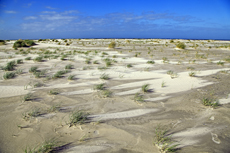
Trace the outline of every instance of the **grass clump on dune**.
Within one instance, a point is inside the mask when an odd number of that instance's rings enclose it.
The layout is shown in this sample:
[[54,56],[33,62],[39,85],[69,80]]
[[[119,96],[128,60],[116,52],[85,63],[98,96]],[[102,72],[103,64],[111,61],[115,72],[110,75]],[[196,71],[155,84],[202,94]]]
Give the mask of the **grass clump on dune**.
[[69,64],[65,66],[65,69],[73,69],[73,65]]
[[217,108],[215,107],[219,106],[219,102],[209,98],[203,98],[202,100],[202,104],[206,106],[210,106],[214,108]]
[[177,44],[176,47],[181,49],[185,49],[186,47],[187,46],[183,43],[181,42]]
[[39,56],[33,59],[35,60],[33,61],[38,62],[42,62],[43,61],[43,57],[41,56]]
[[83,124],[87,121],[85,120],[88,120],[88,117],[86,117],[90,114],[80,111],[74,111],[76,112],[72,112],[69,117],[69,124],[68,122],[69,127],[70,127],[77,124]]
[[17,40],[13,45],[13,48],[26,47],[32,46],[35,45],[34,41],[32,40],[22,40],[21,39]]
[[101,79],[105,80],[109,80],[109,75],[104,73],[103,73],[100,78]]
[[16,66],[16,62],[14,61],[10,61],[10,63],[9,61],[5,67],[3,67],[3,70],[8,71],[13,71],[15,66]]
[[31,73],[37,72],[38,67],[34,66],[30,68],[29,71]]
[[70,71],[64,70],[60,70],[62,71],[57,71],[53,76],[52,78],[55,79],[60,78],[65,74],[69,72]]
[[49,153],[54,152],[60,147],[61,147],[54,139],[50,139],[50,140],[44,142],[36,147],[32,149],[31,148],[27,148],[23,151],[26,153]]
[[111,48],[115,48],[116,45],[115,41],[112,41],[109,45],[108,47]]
[[178,148],[176,147],[180,144],[176,144],[175,141],[172,140],[170,136],[167,135],[167,131],[168,132],[165,128],[160,126],[159,124],[155,130],[155,133],[154,140],[153,144],[159,148],[160,152],[165,153],[171,152],[175,152],[180,149]]
[[147,64],[155,64],[155,61],[151,60],[153,61],[147,61]]
[[144,102],[143,94],[142,96],[140,93],[136,93],[134,97],[134,101],[138,103],[143,102]]
[[6,72],[3,76],[3,77],[5,80],[14,78],[16,75],[16,73],[14,72]]
[[104,90],[105,88],[104,84],[105,85],[106,84],[102,83],[94,86],[94,90]]
[[145,93],[149,92],[149,84],[145,84],[143,85],[141,90],[143,90],[141,91]]

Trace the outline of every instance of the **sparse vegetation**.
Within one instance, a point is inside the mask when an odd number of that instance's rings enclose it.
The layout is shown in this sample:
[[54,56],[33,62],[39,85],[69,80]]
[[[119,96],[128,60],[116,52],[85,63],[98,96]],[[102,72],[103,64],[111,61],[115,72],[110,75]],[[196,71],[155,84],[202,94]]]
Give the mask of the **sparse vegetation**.
[[39,56],[33,59],[35,60],[33,61],[38,62],[42,62],[43,60],[42,61],[43,57],[41,56]]
[[58,141],[57,143],[54,139],[50,139],[50,140],[44,142],[36,147],[32,149],[27,147],[24,151],[26,153],[48,153],[55,152],[60,145],[58,145]]
[[65,66],[65,69],[73,69],[73,65],[69,64]]
[[34,41],[32,40],[22,40],[20,39],[18,40],[14,43],[13,48],[26,47],[32,46],[35,45]]
[[185,49],[186,47],[187,46],[183,43],[181,42],[177,44],[176,47],[181,49]]
[[106,84],[102,83],[94,86],[94,90],[104,90],[105,88],[104,84],[105,85]]
[[151,60],[153,61],[147,61],[147,64],[155,64],[155,61]]
[[196,73],[194,72],[189,72],[189,76],[191,77],[195,77]]
[[113,41],[109,44],[109,48],[115,48],[116,44],[115,41]]
[[109,80],[109,75],[104,73],[100,76],[100,79],[107,80]]
[[153,142],[155,146],[157,146],[159,148],[160,152],[165,153],[172,152],[176,152],[179,148],[176,147],[180,144],[176,144],[176,142],[172,140],[170,136],[167,135],[168,130],[163,127],[159,125],[158,125],[156,129],[155,130],[154,142]]
[[206,106],[210,106],[214,108],[217,108],[215,107],[219,106],[219,102],[213,99],[207,98],[203,98],[202,100],[202,104]]
[[134,101],[138,103],[143,102],[144,102],[143,94],[142,96],[140,93],[136,93],[134,97]]
[[69,127],[73,126],[77,124],[84,124],[88,119],[88,117],[87,117],[89,114],[82,111],[74,111],[76,112],[72,112],[69,117],[69,124],[68,122]]
[[16,75],[16,73],[14,72],[6,72],[3,76],[3,77],[5,80],[14,78]]
[[149,92],[149,84],[145,84],[143,85],[141,90],[143,90],[141,91],[145,93]]

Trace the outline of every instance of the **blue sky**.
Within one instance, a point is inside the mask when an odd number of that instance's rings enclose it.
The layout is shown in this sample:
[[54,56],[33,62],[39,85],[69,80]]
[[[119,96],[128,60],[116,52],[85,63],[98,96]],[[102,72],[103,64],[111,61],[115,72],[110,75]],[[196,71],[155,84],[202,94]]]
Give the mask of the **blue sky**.
[[63,38],[177,38],[200,39],[230,39],[230,0],[67,0],[63,1],[55,0],[0,0],[0,39],[16,39]]

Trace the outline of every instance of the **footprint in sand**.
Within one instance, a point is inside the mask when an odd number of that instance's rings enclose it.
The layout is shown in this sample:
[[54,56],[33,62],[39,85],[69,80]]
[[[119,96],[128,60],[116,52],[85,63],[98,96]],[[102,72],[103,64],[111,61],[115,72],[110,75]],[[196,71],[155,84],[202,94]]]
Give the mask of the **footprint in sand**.
[[217,134],[211,133],[212,139],[212,141],[216,143],[216,144],[220,144],[221,142],[219,139]]

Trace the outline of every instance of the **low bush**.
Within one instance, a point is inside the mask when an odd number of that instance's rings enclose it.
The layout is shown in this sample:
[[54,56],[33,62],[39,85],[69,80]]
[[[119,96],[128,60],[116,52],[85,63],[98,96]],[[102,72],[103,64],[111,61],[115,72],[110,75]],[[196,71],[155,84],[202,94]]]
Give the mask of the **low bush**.
[[181,42],[177,44],[176,47],[181,49],[185,49],[186,47],[187,46],[183,43]]
[[108,47],[111,48],[115,48],[116,44],[113,40],[109,45]]
[[18,40],[14,43],[13,48],[26,47],[32,46],[35,45],[34,41],[32,40],[22,40],[20,39]]
[[5,80],[10,79],[15,77],[16,73],[14,72],[6,72],[3,76],[3,77]]

